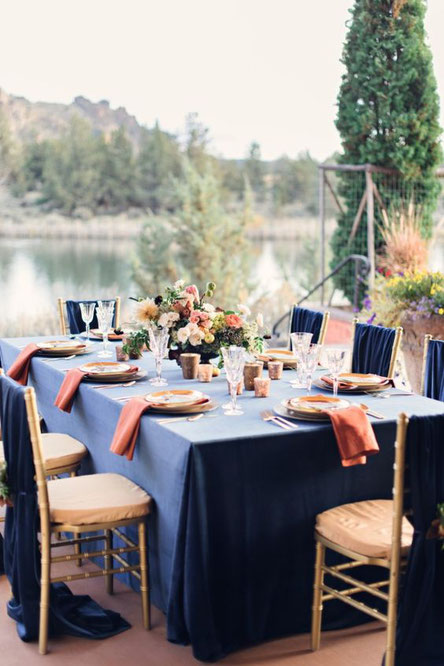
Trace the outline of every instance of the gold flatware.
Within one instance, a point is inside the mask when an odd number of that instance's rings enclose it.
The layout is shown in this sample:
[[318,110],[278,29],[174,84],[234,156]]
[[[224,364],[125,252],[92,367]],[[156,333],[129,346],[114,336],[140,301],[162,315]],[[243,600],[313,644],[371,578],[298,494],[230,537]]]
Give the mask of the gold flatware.
[[298,428],[298,426],[274,414],[269,410],[265,410],[261,412],[261,418],[265,421],[270,421],[282,428],[286,430],[292,430]]
[[116,384],[112,384],[100,385],[92,386],[93,389],[104,389],[117,388],[128,387],[132,386],[137,382],[134,380],[131,381],[126,383]]
[[177,417],[161,419],[156,420],[156,423],[161,424],[167,424],[173,422],[185,420],[191,422],[197,421],[198,420],[204,416],[204,413],[201,413],[190,416]]
[[367,405],[361,403],[361,404],[358,405],[366,412],[366,414],[378,419],[384,419],[385,417],[384,415],[376,411],[369,409]]

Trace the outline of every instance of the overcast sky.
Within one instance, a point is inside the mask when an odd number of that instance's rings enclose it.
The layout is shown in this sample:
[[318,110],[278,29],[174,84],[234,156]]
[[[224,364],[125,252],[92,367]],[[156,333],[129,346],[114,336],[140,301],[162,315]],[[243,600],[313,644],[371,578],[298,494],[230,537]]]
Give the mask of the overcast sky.
[[[197,111],[211,132],[213,151],[228,157],[242,157],[250,142],[256,140],[261,144],[263,157],[270,159],[285,153],[292,156],[307,148],[317,158],[325,158],[340,146],[334,125],[335,102],[341,75],[340,56],[352,0],[0,0],[1,18],[0,51],[0,87],[13,94],[22,95],[34,101],[69,102],[78,94],[96,101],[107,98],[113,107],[124,106],[141,122],[151,127],[157,118],[163,128],[176,133],[181,130],[186,112]],[[441,98],[444,94],[444,0],[428,0],[427,26]]]

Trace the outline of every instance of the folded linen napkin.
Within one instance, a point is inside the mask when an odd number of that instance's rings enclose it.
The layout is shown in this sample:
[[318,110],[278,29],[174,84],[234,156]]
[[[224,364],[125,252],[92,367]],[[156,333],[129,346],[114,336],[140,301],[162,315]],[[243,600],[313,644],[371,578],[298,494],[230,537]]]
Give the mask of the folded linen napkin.
[[14,362],[8,370],[7,375],[22,385],[26,385],[27,383],[30,365],[33,356],[40,350],[36,343],[30,343],[21,351]]
[[74,398],[80,384],[87,373],[77,368],[73,368],[68,371],[64,378],[57,395],[54,404],[56,406],[61,410],[70,413],[71,411]]
[[367,456],[375,454],[379,452],[379,447],[372,427],[364,410],[357,405],[351,405],[348,407],[335,410],[325,410],[325,414],[329,416],[332,424],[342,463],[342,466],[347,467],[359,464],[366,464],[367,460]]
[[[140,426],[140,420],[143,413],[150,409],[153,405],[143,398],[136,397],[129,400],[123,407],[116,428],[110,448],[113,453],[121,456],[125,455],[128,460],[132,461]],[[203,398],[192,404],[196,405],[208,402],[208,398]]]
[[[70,413],[71,411],[74,398],[80,384],[85,376],[90,373],[83,371],[79,368],[73,368],[68,371],[61,385],[55,400],[54,405],[63,411]],[[139,366],[131,366],[131,368],[128,372],[128,378],[131,379],[131,375],[139,371]]]
[[133,459],[134,451],[140,427],[140,420],[143,413],[151,408],[151,404],[143,398],[135,397],[130,400],[124,405],[119,418],[110,448],[112,452],[118,455],[125,456],[130,461]]

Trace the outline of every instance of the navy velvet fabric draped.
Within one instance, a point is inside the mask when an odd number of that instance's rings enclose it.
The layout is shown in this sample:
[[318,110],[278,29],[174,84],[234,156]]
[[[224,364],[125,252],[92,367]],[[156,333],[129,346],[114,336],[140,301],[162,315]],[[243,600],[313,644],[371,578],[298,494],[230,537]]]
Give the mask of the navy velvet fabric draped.
[[[86,300],[84,299],[80,301],[66,300],[66,307],[69,329],[71,334],[79,334],[85,331],[86,327],[82,319],[80,307],[80,303],[93,303],[97,305],[98,301],[96,300]],[[97,329],[98,325],[96,313],[94,311],[94,317],[89,327]],[[115,324],[115,314],[114,312],[113,323],[113,327]]]
[[411,417],[408,430],[406,461],[408,468],[407,484],[410,488],[410,500],[413,513],[414,538],[408,561],[407,571],[402,585],[398,613],[396,656],[396,666],[442,666],[444,662],[444,554],[441,543],[435,539],[427,539],[426,534],[437,513],[437,504],[444,501],[444,414],[423,418]]
[[324,313],[294,306],[292,311],[290,328],[290,332],[313,332],[312,343],[317,343],[319,338],[323,319],[323,314]]
[[[38,546],[38,510],[32,451],[27,420],[24,396],[24,389],[6,376],[0,376],[0,411],[9,485],[14,507],[8,507],[6,514],[4,549],[5,570],[12,589],[12,597],[7,606],[8,615],[16,621],[18,634],[23,641],[35,640],[38,636],[40,589],[40,556]],[[117,613],[103,610],[87,595],[74,596],[64,583],[51,586],[50,634],[63,633],[92,638],[106,638],[127,629],[131,626]]]
[[430,340],[426,360],[424,390],[424,396],[437,400],[444,401],[444,341],[440,340]]
[[388,376],[393,345],[396,333],[395,329],[388,328],[362,323],[357,323],[355,330],[355,335],[353,348],[352,371],[359,373],[371,373],[386,377]]

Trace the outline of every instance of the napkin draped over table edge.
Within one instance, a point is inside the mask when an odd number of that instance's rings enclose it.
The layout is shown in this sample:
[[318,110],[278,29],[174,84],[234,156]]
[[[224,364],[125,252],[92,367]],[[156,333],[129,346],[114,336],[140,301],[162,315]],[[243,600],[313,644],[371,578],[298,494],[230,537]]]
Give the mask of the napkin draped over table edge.
[[[130,462],[133,458],[135,448],[140,427],[140,421],[142,414],[155,405],[143,398],[133,397],[123,406],[110,447],[110,451],[121,456],[125,455]],[[209,402],[207,398],[196,401],[193,405]]]
[[366,464],[367,460],[367,456],[379,453],[379,446],[372,427],[364,410],[357,405],[350,405],[349,407],[333,410],[325,410],[324,413],[328,415],[332,424],[339,452],[341,458],[342,466],[348,467],[360,464]]
[[27,383],[30,366],[32,358],[40,349],[35,343],[30,343],[20,352],[15,360],[10,367],[7,373],[8,376],[22,385],[25,386]]
[[[54,405],[63,411],[70,413],[72,408],[73,401],[80,384],[85,376],[89,373],[78,368],[73,368],[68,371],[61,385],[55,400]],[[131,370],[127,373],[129,378],[140,370],[138,366],[131,366]]]

